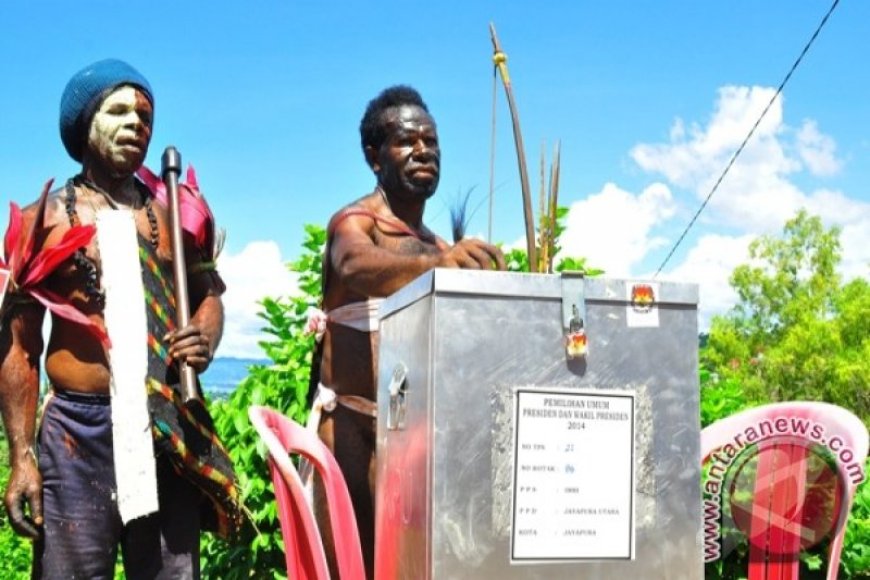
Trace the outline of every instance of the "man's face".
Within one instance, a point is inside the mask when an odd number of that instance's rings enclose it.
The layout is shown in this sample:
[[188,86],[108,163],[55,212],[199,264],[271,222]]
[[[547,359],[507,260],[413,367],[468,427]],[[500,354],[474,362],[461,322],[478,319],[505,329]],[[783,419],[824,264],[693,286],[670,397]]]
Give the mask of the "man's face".
[[94,159],[114,176],[121,177],[134,173],[144,162],[151,136],[153,111],[152,105],[142,92],[130,86],[123,86],[110,93],[103,101],[92,119],[89,131],[87,147],[89,153]]
[[380,148],[371,159],[372,168],[378,176],[378,181],[388,193],[395,196],[420,200],[428,199],[435,193],[439,181],[440,163],[440,151],[435,123],[424,110],[416,106],[401,106],[386,110],[383,117],[387,137]]

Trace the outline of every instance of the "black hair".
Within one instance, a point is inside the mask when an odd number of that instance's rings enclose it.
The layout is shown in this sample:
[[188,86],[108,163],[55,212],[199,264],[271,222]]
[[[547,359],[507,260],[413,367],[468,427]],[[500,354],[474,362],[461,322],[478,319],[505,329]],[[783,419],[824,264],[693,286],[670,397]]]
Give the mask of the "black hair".
[[376,97],[369,102],[360,124],[361,145],[364,150],[368,146],[378,149],[386,138],[386,132],[383,122],[383,114],[388,109],[405,105],[419,107],[429,114],[428,108],[417,90],[407,85],[395,85],[385,89]]

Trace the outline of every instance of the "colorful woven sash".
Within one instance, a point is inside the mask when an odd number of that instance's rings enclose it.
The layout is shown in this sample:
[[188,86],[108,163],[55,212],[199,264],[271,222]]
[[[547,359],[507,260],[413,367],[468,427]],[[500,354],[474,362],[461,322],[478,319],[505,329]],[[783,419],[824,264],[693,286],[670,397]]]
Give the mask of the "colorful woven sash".
[[169,362],[163,336],[175,328],[175,301],[171,270],[159,262],[150,243],[140,236],[139,249],[147,307],[149,352],[147,389],[156,453],[166,454],[178,472],[199,487],[209,500],[203,504],[203,529],[213,531],[223,537],[231,537],[239,531],[244,519],[230,458],[215,433],[213,422],[204,408],[190,410],[182,401],[177,370]]

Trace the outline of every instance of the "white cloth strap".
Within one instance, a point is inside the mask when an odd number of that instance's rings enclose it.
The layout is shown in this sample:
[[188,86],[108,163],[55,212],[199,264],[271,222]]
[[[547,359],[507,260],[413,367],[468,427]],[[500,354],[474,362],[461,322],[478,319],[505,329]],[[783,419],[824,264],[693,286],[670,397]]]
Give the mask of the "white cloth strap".
[[373,401],[361,396],[353,395],[344,395],[336,394],[334,390],[320,383],[317,388],[311,410],[306,426],[310,430],[316,432],[319,426],[323,412],[332,412],[338,404],[362,414],[375,418],[377,417],[377,404]]
[[101,284],[105,292],[104,322],[112,345],[109,351],[111,408],[114,464],[116,479],[118,508],[123,523],[158,511],[157,481],[150,416],[147,405],[146,383],[148,360],[146,303],[142,278],[136,225],[133,213],[125,209],[100,210],[96,215],[97,235],[102,273]]
[[[320,383],[317,388],[311,410],[307,420],[306,427],[309,431],[317,433],[324,412],[329,413],[333,411],[338,404],[362,414],[377,418],[377,404],[361,396],[351,395],[339,395],[333,390]],[[298,471],[306,492],[306,498],[309,504],[313,506],[313,466],[304,458],[300,458]]]
[[328,317],[333,322],[365,332],[371,332],[379,330],[379,309],[384,300],[383,298],[369,298],[368,300],[346,304],[326,312]]

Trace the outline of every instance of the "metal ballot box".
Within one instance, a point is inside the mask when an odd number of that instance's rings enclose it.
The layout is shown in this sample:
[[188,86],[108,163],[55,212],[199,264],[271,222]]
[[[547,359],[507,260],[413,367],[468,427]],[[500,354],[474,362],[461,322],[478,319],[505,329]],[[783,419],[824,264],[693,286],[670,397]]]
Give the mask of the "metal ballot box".
[[386,300],[381,309],[377,434],[376,571],[377,579],[490,579],[697,580],[703,578],[701,537],[697,285],[604,279],[570,276],[438,269],[428,272]]

